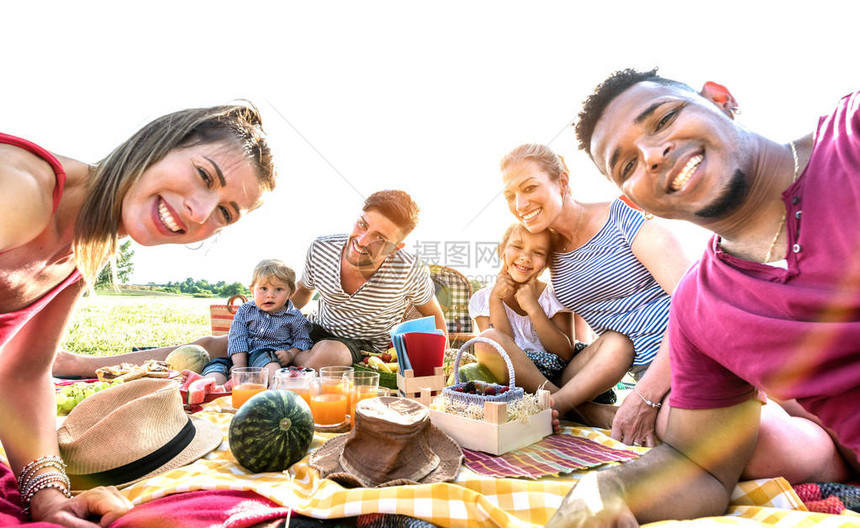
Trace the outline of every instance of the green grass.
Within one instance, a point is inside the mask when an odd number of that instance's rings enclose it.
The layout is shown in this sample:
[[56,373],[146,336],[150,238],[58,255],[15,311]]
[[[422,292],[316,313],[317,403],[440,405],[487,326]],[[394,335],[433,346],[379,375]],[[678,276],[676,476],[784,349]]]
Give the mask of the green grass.
[[111,291],[97,293],[96,297],[85,297],[80,300],[63,340],[63,347],[71,352],[96,355],[114,355],[131,351],[132,347],[175,345],[188,342],[211,333],[209,314],[209,306],[213,304],[223,304],[225,299],[201,298],[171,294],[141,295],[138,291],[131,295],[119,295]]

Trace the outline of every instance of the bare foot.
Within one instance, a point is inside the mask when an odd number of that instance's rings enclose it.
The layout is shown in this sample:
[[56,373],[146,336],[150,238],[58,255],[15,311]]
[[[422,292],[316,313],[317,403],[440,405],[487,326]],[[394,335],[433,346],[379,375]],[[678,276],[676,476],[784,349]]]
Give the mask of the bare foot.
[[567,414],[572,415],[576,421],[589,426],[605,429],[611,429],[613,420],[618,409],[616,405],[600,404],[588,401],[580,405]]

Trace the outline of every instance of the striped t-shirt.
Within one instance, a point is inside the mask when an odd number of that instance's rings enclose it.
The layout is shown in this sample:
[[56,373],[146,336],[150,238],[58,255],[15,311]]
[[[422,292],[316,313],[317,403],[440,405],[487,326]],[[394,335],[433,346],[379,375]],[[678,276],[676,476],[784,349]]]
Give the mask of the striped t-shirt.
[[378,352],[384,352],[389,346],[391,328],[402,321],[403,316],[410,304],[420,306],[429,303],[435,294],[428,267],[414,256],[402,250],[396,251],[389,255],[377,271],[352,296],[343,291],[341,283],[341,256],[348,238],[345,234],[318,237],[311,245],[308,251],[304,271],[300,281],[305,288],[318,290],[320,295],[317,310],[308,318],[336,336],[370,341]]
[[608,220],[598,233],[583,246],[570,252],[553,254],[550,268],[552,284],[557,297],[566,308],[581,316],[599,336],[607,330],[613,330],[628,336],[634,344],[635,356],[633,365],[647,365],[652,361],[657,352],[668,322],[670,298],[632,251],[631,246],[644,220],[641,212],[617,199],[611,203]]

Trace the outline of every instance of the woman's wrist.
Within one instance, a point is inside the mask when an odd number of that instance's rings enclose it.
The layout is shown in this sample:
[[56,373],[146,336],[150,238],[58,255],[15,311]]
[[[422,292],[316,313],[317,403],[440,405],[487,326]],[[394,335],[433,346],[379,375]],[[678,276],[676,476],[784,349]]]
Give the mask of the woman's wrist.
[[32,520],[37,521],[45,518],[50,511],[54,510],[57,504],[70,500],[62,491],[54,487],[48,487],[39,491],[33,495],[29,503],[29,513]]

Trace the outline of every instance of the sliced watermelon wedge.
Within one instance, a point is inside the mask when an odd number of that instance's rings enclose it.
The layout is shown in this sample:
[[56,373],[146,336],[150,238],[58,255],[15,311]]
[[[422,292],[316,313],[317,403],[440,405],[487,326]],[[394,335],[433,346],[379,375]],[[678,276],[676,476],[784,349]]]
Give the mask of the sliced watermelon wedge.
[[186,403],[190,405],[199,404],[203,403],[207,395],[215,389],[216,384],[216,380],[212,378],[202,378],[192,381],[187,389],[187,399]]

